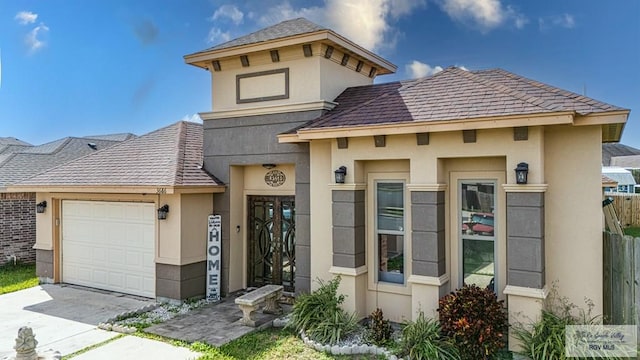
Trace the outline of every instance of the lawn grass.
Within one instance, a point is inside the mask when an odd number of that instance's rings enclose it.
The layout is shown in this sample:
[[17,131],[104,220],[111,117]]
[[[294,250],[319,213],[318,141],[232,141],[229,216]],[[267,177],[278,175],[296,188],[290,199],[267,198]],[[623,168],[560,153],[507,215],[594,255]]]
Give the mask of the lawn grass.
[[629,235],[635,237],[640,237],[640,227],[627,227],[629,228],[625,228],[624,231],[625,235]]
[[337,356],[319,352],[306,346],[300,338],[293,331],[275,328],[270,328],[265,330],[248,334],[218,348],[201,342],[196,342],[190,345],[184,342],[172,340],[164,337],[139,331],[134,335],[169,343],[175,346],[184,346],[202,354],[197,360],[278,360],[282,359],[295,360],[341,360],[354,359],[358,360],[383,359],[385,358],[372,355],[359,355]]
[[8,293],[36,286],[39,284],[38,278],[36,277],[34,264],[27,265],[23,264],[19,264],[15,265],[11,264],[0,266],[0,294]]

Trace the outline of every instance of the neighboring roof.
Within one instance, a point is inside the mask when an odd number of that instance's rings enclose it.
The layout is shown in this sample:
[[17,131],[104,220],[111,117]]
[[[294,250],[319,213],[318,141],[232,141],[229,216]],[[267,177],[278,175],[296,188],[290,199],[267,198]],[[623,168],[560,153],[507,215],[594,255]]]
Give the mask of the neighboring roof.
[[604,187],[613,186],[617,186],[618,182],[614,180],[603,174],[602,175],[602,186]]
[[609,143],[605,144],[602,144],[602,165],[604,166],[615,165],[611,163],[612,156],[613,157],[627,156],[634,155],[640,155],[640,149],[633,148],[633,147],[617,143]]
[[2,147],[6,145],[15,145],[28,146],[32,146],[32,145],[28,143],[13,137],[0,137],[0,147]]
[[[411,81],[356,87],[347,89],[334,100],[340,104],[323,116],[308,123],[300,131],[311,129],[355,127],[388,124],[455,120],[564,112],[574,112],[581,115],[613,111],[627,111],[627,110],[516,75],[501,69],[474,71],[468,71],[455,67],[450,67],[432,76]],[[363,101],[352,101],[353,97]]]
[[134,187],[217,186],[222,185],[215,177],[202,168],[203,129],[201,124],[182,121],[171,125],[67,163],[56,168],[21,182],[17,186],[24,187],[68,186],[72,187],[129,186]]
[[629,169],[640,169],[640,155],[631,155],[627,156],[618,156],[612,157],[610,165],[624,168]]
[[312,22],[304,18],[296,18],[298,19],[287,20],[274,25],[235,39],[223,43],[203,51],[203,52],[217,50],[269,41],[298,35],[320,31],[329,29]]
[[121,141],[125,141],[133,138],[137,136],[131,133],[116,133],[118,134],[96,135],[88,136],[84,136],[84,138],[91,139],[102,140]]
[[[105,140],[71,137],[67,137],[38,146],[23,147],[12,152],[2,153],[0,156],[0,188],[4,188],[59,165],[63,164],[77,158],[93,153],[97,150],[104,149],[119,143],[122,141]],[[95,148],[88,145],[92,144]]]
[[636,184],[635,180],[631,172],[625,169],[617,167],[602,167],[602,174],[618,183],[623,185]]

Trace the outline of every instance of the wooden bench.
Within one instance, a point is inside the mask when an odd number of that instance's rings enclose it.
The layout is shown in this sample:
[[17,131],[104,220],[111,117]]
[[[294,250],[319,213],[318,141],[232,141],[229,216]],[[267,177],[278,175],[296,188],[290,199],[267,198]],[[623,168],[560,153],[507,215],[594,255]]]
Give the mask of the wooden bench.
[[243,312],[243,318],[240,320],[243,325],[248,326],[255,327],[256,323],[253,317],[254,313],[263,302],[266,302],[262,313],[273,314],[282,314],[282,309],[278,303],[278,299],[281,297],[283,290],[283,285],[266,285],[257,289],[235,299],[235,302]]

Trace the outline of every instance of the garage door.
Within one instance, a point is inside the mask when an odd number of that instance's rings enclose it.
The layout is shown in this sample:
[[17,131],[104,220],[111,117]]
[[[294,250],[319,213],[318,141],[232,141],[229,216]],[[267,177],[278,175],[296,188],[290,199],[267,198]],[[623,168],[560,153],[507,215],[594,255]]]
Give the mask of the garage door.
[[149,297],[155,297],[155,265],[154,261],[155,229],[155,204],[93,201],[67,201],[62,201],[62,278],[63,282]]

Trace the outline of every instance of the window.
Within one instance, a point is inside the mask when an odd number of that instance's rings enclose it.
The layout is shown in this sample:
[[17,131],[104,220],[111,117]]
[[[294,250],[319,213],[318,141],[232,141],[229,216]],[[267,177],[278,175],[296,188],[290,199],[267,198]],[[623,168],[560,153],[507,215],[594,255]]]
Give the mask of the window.
[[378,281],[403,284],[404,282],[404,228],[404,182],[376,182],[376,224],[377,258]]
[[460,203],[461,242],[462,284],[472,284],[495,291],[496,277],[496,253],[495,244],[496,236],[494,219],[496,199],[494,182],[480,181],[461,181],[460,186]]

